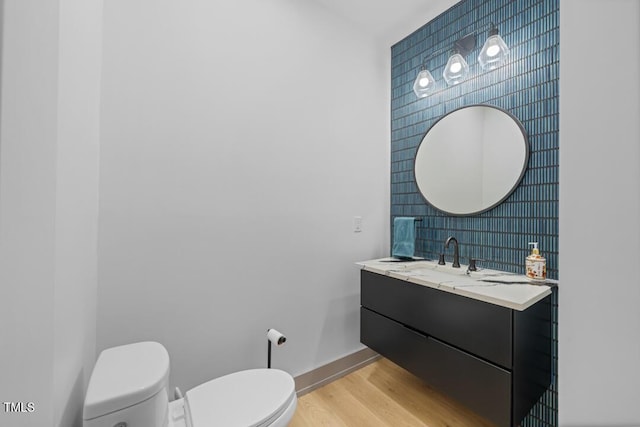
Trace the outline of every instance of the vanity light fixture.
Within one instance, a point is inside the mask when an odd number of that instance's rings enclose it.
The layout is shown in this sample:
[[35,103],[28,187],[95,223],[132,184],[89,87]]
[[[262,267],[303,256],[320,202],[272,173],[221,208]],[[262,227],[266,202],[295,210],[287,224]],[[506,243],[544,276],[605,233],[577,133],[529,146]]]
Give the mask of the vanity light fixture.
[[[442,73],[443,77],[449,86],[458,84],[467,78],[469,71],[469,66],[465,59],[468,54],[475,49],[476,43],[476,37],[473,33],[463,37],[454,43],[452,55],[448,59],[447,63]],[[509,49],[507,45],[498,33],[498,27],[491,21],[487,40],[485,42],[478,57],[478,61],[483,71],[490,71],[499,67],[504,64],[509,54]],[[426,58],[425,62],[422,66],[414,82],[413,87],[414,92],[418,98],[423,98],[429,95],[432,91],[436,84],[435,80],[426,66]],[[430,55],[427,59],[431,58],[442,53],[444,49],[440,49]]]
[[498,33],[498,28],[491,22],[491,28],[489,31],[489,35],[478,57],[478,61],[484,71],[489,71],[498,67],[504,63],[509,53],[509,48]]
[[469,71],[469,67],[464,57],[470,53],[474,48],[476,43],[475,35],[470,34],[455,42],[453,50],[454,53],[449,58],[443,72],[443,76],[448,85],[454,85],[464,81],[467,76]]

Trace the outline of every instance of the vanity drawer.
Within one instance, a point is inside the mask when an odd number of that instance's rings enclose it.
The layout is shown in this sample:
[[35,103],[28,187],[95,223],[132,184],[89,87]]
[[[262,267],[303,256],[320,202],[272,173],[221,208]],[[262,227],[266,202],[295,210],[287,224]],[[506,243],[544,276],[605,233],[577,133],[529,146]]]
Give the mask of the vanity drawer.
[[361,270],[361,305],[383,315],[394,319],[403,324],[506,368],[512,368],[512,310],[507,308],[457,295],[371,272]]
[[509,426],[511,418],[511,373],[505,370],[459,350],[437,340],[414,331],[401,324],[365,308],[361,308],[361,342],[419,377],[435,388],[448,395],[499,426]]

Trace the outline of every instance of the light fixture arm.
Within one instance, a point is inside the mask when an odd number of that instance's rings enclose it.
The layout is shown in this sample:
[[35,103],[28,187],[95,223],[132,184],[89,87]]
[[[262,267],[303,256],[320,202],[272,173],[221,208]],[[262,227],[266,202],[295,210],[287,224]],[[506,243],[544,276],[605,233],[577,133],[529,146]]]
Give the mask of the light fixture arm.
[[490,25],[490,28],[488,34],[489,37],[494,35],[498,35],[499,33],[498,27],[492,22],[488,25]]

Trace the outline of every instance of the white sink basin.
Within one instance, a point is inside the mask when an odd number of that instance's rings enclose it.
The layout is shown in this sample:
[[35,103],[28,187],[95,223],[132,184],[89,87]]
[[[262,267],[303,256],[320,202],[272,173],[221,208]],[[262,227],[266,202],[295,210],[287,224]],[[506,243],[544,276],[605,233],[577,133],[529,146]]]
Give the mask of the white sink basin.
[[[395,266],[388,271],[402,273],[403,272],[407,274],[414,275],[418,272],[422,275],[427,275],[427,272],[431,271],[452,276],[448,280],[457,280],[457,278],[461,276],[473,279],[480,279],[492,276],[503,276],[508,273],[487,269],[480,268],[476,271],[471,271],[467,272],[468,265],[462,265],[458,268],[454,268],[451,263],[444,265],[438,265],[436,261],[416,261]],[[447,276],[442,276],[443,280]]]
[[411,278],[416,278],[423,281],[427,281],[436,285],[451,282],[463,280],[473,280],[459,275],[452,274],[447,272],[443,272],[430,268],[420,268],[416,269],[412,269],[407,271],[393,271],[389,274],[394,277],[407,280],[411,280]]
[[479,268],[475,271],[468,271],[468,265],[461,265],[460,268],[455,268],[450,265],[452,264],[442,265],[436,265],[436,271],[446,272],[450,274],[459,276],[461,275],[466,276],[471,278],[480,279],[492,276],[503,276],[510,273],[507,273],[495,270]]

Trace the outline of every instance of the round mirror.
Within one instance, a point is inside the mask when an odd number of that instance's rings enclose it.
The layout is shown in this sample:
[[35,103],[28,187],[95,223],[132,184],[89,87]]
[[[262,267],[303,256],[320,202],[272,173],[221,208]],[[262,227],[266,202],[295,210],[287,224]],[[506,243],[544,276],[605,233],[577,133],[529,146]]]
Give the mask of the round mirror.
[[485,105],[473,105],[455,110],[442,117],[428,130],[417,151],[414,168],[415,180],[421,193],[428,203],[437,209],[452,215],[468,215],[477,214],[493,208],[506,199],[515,189],[522,178],[526,169],[529,153],[527,138],[522,124],[512,115],[496,107]]

